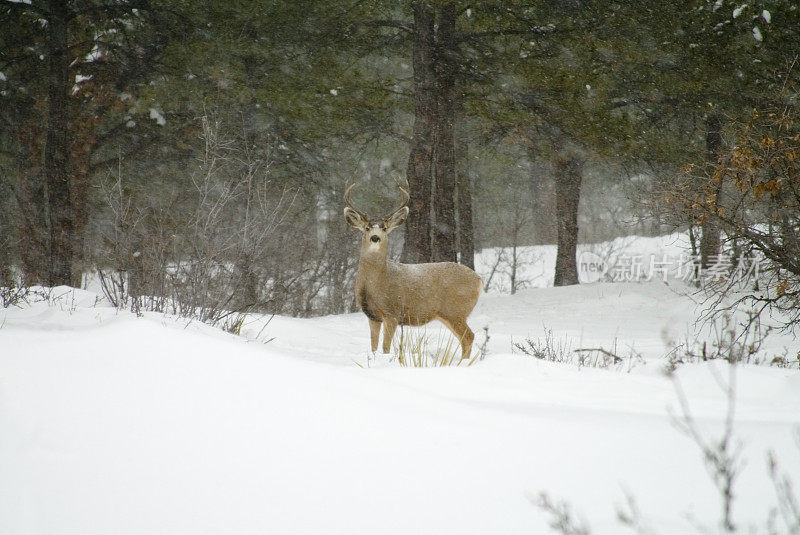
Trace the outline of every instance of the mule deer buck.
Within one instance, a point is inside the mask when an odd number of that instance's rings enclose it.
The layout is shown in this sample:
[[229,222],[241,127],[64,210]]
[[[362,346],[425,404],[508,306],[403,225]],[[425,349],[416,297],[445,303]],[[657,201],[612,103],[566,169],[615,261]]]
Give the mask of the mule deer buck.
[[402,195],[401,206],[389,215],[378,219],[372,219],[353,205],[350,194],[354,185],[349,185],[344,196],[345,203],[344,214],[348,224],[362,232],[361,250],[356,281],[356,302],[369,320],[372,352],[377,350],[380,330],[383,324],[383,352],[388,353],[397,326],[421,326],[435,319],[444,324],[460,341],[462,352],[462,360],[470,356],[474,335],[465,320],[475,306],[483,287],[481,278],[470,268],[453,262],[445,262],[414,264],[400,264],[387,259],[387,237],[391,231],[405,222],[409,212],[408,203],[409,193],[398,185]]

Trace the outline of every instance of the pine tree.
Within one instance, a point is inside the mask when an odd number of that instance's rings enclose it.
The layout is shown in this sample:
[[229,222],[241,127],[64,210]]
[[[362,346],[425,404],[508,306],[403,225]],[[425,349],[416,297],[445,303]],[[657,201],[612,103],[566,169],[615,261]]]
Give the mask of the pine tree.
[[[19,238],[32,241],[19,247],[25,283],[80,285],[85,229],[89,214],[91,175],[101,167],[110,144],[126,135],[126,127],[136,124],[125,110],[144,78],[156,69],[156,59],[168,40],[185,28],[173,12],[143,0],[116,4],[44,0],[27,3],[5,2],[0,5],[3,27],[11,30],[3,36],[2,62],[10,67],[3,72],[9,88],[0,96],[9,111],[4,118],[3,129],[16,144],[18,177],[14,188],[20,215]],[[114,154],[114,160],[142,149],[142,143],[129,143],[126,152]],[[136,129],[140,137],[155,139],[147,130]]]

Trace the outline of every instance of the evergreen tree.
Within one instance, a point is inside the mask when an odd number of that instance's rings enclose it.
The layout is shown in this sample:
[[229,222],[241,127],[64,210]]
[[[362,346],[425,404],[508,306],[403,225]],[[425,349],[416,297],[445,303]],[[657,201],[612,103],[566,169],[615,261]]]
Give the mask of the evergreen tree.
[[[137,90],[157,68],[157,58],[167,41],[182,31],[181,18],[166,7],[143,0],[109,4],[96,2],[68,2],[44,0],[25,3],[2,2],[0,9],[4,31],[0,48],[6,89],[0,98],[4,101],[3,131],[17,149],[17,179],[13,187],[20,214],[19,238],[31,241],[18,247],[26,283],[80,285],[85,231],[89,207],[90,177],[99,167],[110,144],[126,135],[153,140],[151,129],[133,129]],[[139,152],[146,141],[130,144],[123,154],[115,154],[114,159]]]

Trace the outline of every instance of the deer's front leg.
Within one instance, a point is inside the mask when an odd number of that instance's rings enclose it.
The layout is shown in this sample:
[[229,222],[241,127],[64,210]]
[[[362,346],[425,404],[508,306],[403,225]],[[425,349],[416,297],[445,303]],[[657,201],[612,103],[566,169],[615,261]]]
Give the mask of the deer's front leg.
[[384,325],[383,353],[389,353],[391,348],[391,344],[398,322],[395,320],[387,318],[384,322],[383,327]]
[[377,351],[378,345],[379,336],[381,325],[381,321],[375,321],[370,319],[369,321],[371,341],[371,347],[373,352]]

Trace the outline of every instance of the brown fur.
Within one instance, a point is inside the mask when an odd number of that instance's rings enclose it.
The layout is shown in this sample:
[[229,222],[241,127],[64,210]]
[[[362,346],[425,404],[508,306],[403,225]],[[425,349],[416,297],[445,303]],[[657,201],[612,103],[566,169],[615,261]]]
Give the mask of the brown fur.
[[420,326],[439,319],[461,342],[462,358],[469,358],[475,334],[467,325],[466,319],[475,306],[482,290],[482,280],[473,270],[460,264],[448,262],[417,264],[402,264],[387,260],[387,237],[389,232],[404,222],[408,211],[405,205],[389,216],[379,220],[371,220],[350,205],[344,210],[347,222],[363,232],[360,258],[355,291],[357,304],[369,319],[372,351],[377,351],[379,332],[382,324],[384,329],[383,352],[389,352],[395,330],[398,325]]

